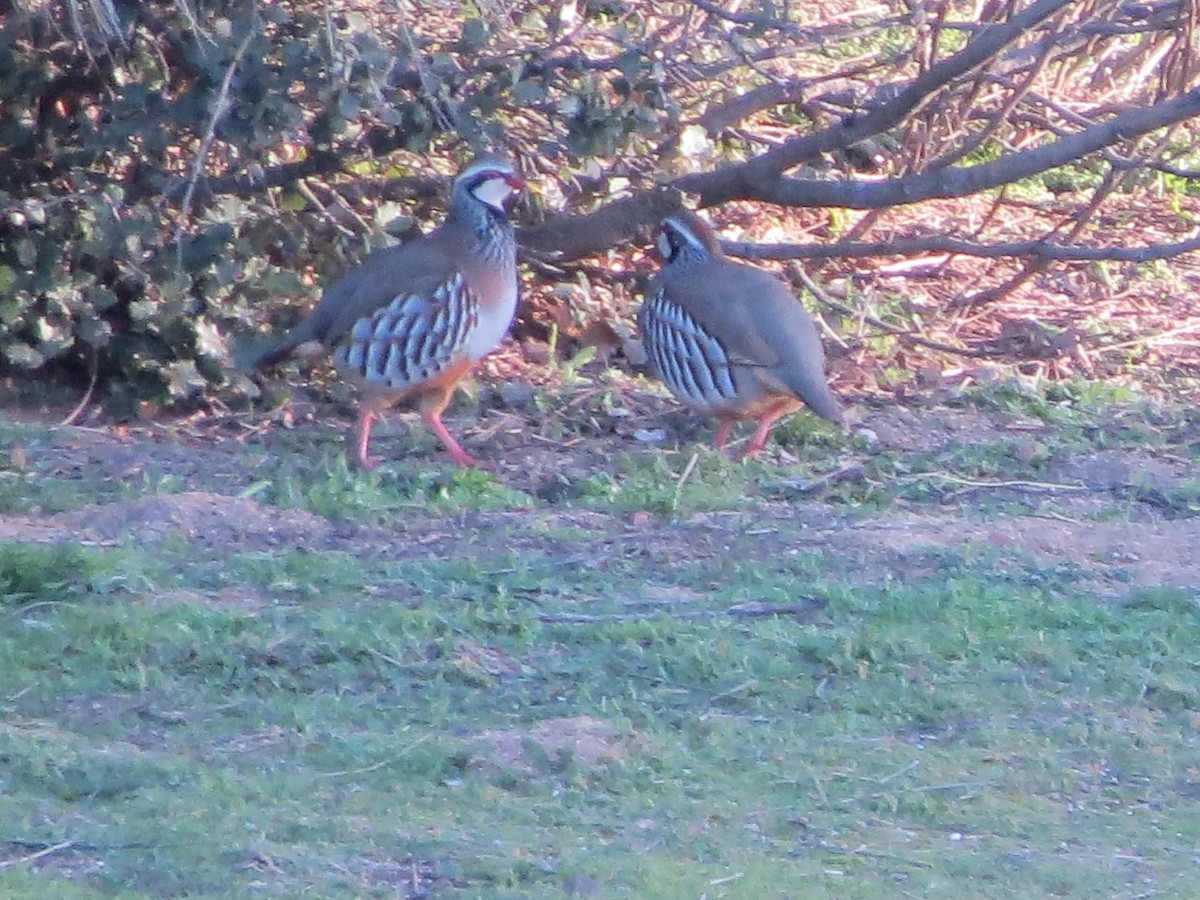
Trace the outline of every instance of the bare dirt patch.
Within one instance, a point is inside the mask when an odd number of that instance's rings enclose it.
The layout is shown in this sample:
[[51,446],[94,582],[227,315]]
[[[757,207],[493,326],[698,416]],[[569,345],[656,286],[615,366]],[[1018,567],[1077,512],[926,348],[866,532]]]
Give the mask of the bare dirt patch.
[[[499,481],[541,500],[534,508],[444,513],[398,502],[396,514],[386,525],[372,526],[274,506],[241,495],[292,449],[268,430],[249,444],[225,436],[237,426],[224,423],[202,430],[161,428],[61,429],[40,444],[30,444],[28,468],[55,479],[103,478],[130,484],[145,496],[87,505],[54,514],[0,514],[0,540],[114,546],[178,541],[211,552],[337,550],[364,559],[474,560],[547,559],[565,567],[621,563],[646,572],[648,590],[669,582],[673,561],[759,560],[819,553],[829,566],[854,584],[913,578],[936,571],[929,558],[940,549],[1002,562],[1078,565],[1101,596],[1127,593],[1130,585],[1192,587],[1200,582],[1200,520],[1194,516],[1197,480],[1188,437],[1175,450],[1115,448],[1058,457],[1047,465],[1036,484],[1013,480],[938,482],[938,471],[910,476],[952,486],[936,500],[875,511],[816,501],[804,493],[766,490],[751,508],[695,513],[675,519],[582,508],[553,490],[600,471],[620,478],[617,455],[661,453],[634,440],[629,429],[665,421],[662,404],[635,400],[631,416],[596,426],[610,433],[562,441],[540,436],[537,423],[514,411],[488,410],[466,429],[468,446],[485,435]],[[1049,426],[976,410],[895,406],[870,411],[866,419],[890,454],[952,453],[960,447],[1037,441]],[[193,600],[256,609],[270,601],[260,595],[229,593]],[[340,424],[335,418],[312,425],[335,448]],[[499,662],[467,654],[463,657],[487,679]],[[151,471],[173,478],[161,493]],[[786,487],[791,473],[781,464],[778,482]],[[168,492],[179,483],[197,487],[180,493]]]
[[488,762],[505,769],[532,771],[539,768],[537,760],[531,757],[531,745],[535,746],[552,762],[565,759],[568,755],[574,764],[587,770],[624,759],[628,738],[619,734],[608,724],[587,715],[542,721],[528,729],[518,728],[486,731],[477,736]]
[[204,492],[186,492],[178,494],[161,494],[105,504],[89,504],[78,509],[46,517],[30,516],[0,516],[0,540],[71,541],[93,546],[116,546],[129,543],[150,544],[177,538],[195,545],[233,550],[256,550],[290,547],[326,546],[335,532],[334,525],[327,520],[304,511],[263,506],[248,499]]
[[930,551],[949,550],[969,556],[981,553],[998,562],[1008,561],[1015,564],[1033,560],[1044,566],[1077,566],[1086,573],[1086,582],[1100,595],[1125,594],[1130,586],[1148,587],[1167,586],[1192,590],[1200,581],[1200,524],[1197,520],[1095,521],[1071,521],[1061,517],[1028,516],[982,520],[962,515],[934,516],[915,514],[888,514],[839,532],[836,538],[840,551],[877,578],[886,574],[900,581],[932,575],[937,565],[929,560]]

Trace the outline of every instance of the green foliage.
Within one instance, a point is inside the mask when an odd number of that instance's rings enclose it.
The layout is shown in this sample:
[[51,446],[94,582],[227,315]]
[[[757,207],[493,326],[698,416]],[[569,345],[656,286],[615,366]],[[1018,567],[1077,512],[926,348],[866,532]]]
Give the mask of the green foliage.
[[[458,40],[427,56],[407,30],[387,36],[357,12],[326,15],[320,4],[264,5],[216,2],[197,5],[162,3],[123,6],[123,40],[108,40],[86,28],[74,40],[60,41],[48,8],[11,17],[0,37],[0,108],[25,111],[0,122],[0,372],[58,371],[100,379],[126,407],[139,400],[187,402],[219,388],[232,397],[257,391],[237,369],[229,338],[262,326],[265,301],[311,293],[296,275],[308,262],[325,271],[346,262],[320,259],[326,252],[356,256],[364,247],[344,229],[333,245],[309,193],[267,194],[251,182],[262,169],[294,163],[328,169],[333,154],[371,175],[379,168],[363,159],[395,150],[425,151],[445,131],[478,146],[501,144],[500,112],[527,108],[562,118],[562,142],[546,141],[543,151],[581,156],[610,152],[633,137],[658,133],[661,66],[631,49],[613,64],[622,75],[616,92],[605,78],[573,68],[471,64],[482,55],[504,52],[518,36],[527,41],[548,27],[541,13],[530,13],[515,33],[493,18],[466,18]],[[81,23],[93,22],[81,0],[67,0]],[[242,177],[245,191],[227,182]]]
[[[125,399],[182,400],[230,382],[224,332],[232,323],[247,322],[261,290],[250,285],[282,275],[280,232],[269,225],[265,207],[241,202],[203,203],[193,190],[191,207],[179,207],[189,187],[203,189],[203,178],[192,182],[188,149],[213,124],[225,154],[249,157],[267,156],[299,121],[299,111],[287,88],[319,56],[314,20],[289,22],[274,9],[263,22],[246,13],[243,4],[205,4],[199,32],[181,17],[185,5],[151,4],[128,28],[128,40],[92,55],[87,42],[54,42],[37,12],[11,22],[3,46],[15,76],[0,81],[0,105],[29,111],[25,116],[5,117],[0,141],[5,162],[0,180],[0,358],[9,370],[63,369],[114,380]],[[236,70],[239,89],[224,93],[224,75]],[[278,41],[283,27],[296,29],[293,41]],[[217,122],[212,111],[228,103],[227,114]]]

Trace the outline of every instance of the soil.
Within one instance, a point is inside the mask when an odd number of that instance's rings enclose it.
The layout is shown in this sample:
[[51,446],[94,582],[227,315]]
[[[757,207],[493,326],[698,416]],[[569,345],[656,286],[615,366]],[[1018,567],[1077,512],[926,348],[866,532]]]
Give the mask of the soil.
[[[1109,449],[1055,459],[1039,482],[995,479],[980,484],[933,473],[914,476],[951,489],[932,502],[897,501],[885,509],[868,511],[820,499],[810,480],[796,478],[786,453],[774,448],[779,475],[760,482],[763,496],[747,509],[694,513],[672,522],[659,516],[579,508],[553,489],[601,470],[617,475],[616,456],[672,452],[638,441],[630,435],[655,427],[686,432],[672,463],[682,469],[692,453],[687,441],[708,439],[704,429],[654,397],[596,439],[550,440],[519,413],[495,408],[451,424],[492,464],[498,481],[543,500],[533,508],[444,514],[406,505],[391,526],[368,525],[260,503],[247,494],[285,454],[299,452],[281,440],[282,430],[257,423],[255,431],[227,421],[190,426],[62,428],[45,444],[9,447],[12,459],[47,476],[186,485],[186,491],[160,492],[56,513],[0,514],[0,540],[71,541],[93,546],[146,545],[178,539],[209,551],[341,551],[364,557],[443,559],[527,554],[562,559],[563,565],[636,556],[645,567],[669,566],[672,559],[756,559],[821,554],[826,567],[852,583],[887,583],[927,572],[946,550],[1010,564],[1073,567],[1101,599],[1127,595],[1131,585],[1192,588],[1200,582],[1200,518],[1164,507],[1160,500],[1195,482],[1195,462],[1163,450]],[[929,454],[1005,439],[1037,443],[1039,426],[972,409],[891,407],[859,413],[892,453]],[[417,424],[399,416],[380,431],[377,452],[408,464],[447,466],[438,450],[407,438]],[[347,425],[332,415],[296,426],[336,444]],[[229,592],[197,600],[256,608],[266,601],[250,593]],[[831,477],[858,478],[853,461]]]

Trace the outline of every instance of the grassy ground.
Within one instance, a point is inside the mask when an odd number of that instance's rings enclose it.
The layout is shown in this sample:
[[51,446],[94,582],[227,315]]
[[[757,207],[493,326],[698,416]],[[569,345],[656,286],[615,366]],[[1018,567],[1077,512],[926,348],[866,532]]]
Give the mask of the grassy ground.
[[1195,578],[1200,555],[1199,423],[1193,410],[990,394],[944,409],[874,411],[879,444],[834,436],[798,418],[777,436],[788,456],[740,465],[703,448],[704,431],[652,448],[620,435],[529,443],[501,417],[486,419],[495,474],[454,472],[420,434],[380,445],[396,461],[369,475],[346,473],[335,432],[302,428],[233,440],[187,433],[58,431],[7,421],[0,428],[9,453],[0,488],[0,897],[153,897],[1127,897],[1200,895],[1200,609]]

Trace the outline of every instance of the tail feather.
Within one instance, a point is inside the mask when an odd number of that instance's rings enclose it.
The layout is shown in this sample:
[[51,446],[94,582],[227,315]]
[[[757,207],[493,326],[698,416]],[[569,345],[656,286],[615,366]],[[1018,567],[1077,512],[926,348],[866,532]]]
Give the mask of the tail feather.
[[826,373],[824,352],[814,327],[809,327],[802,332],[801,348],[804,352],[798,355],[785,370],[779,373],[780,380],[816,415],[838,425],[845,424],[844,413],[837,398],[829,386]]
[[292,335],[288,335],[273,347],[262,353],[250,363],[250,368],[254,371],[259,371],[281,363],[293,356],[299,343],[292,339]]
[[812,385],[806,393],[800,397],[815,414],[837,425],[843,425],[845,421],[844,413],[838,401],[826,384],[822,383],[818,385]]
[[250,367],[254,372],[279,364],[297,355],[306,357],[315,355],[323,350],[315,331],[313,324],[313,316],[308,316],[274,345],[259,355],[251,362]]

